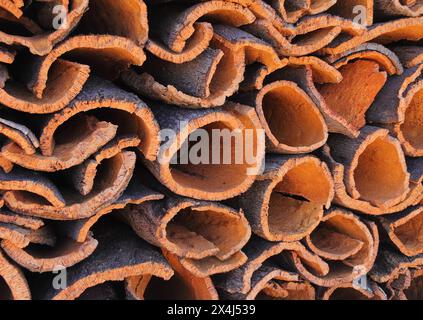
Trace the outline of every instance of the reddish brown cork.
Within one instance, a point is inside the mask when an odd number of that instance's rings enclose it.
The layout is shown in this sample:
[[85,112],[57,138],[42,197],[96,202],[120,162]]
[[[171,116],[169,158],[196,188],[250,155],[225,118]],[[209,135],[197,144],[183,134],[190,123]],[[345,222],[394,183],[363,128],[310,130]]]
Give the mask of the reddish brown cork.
[[422,63],[423,61],[423,50],[421,47],[417,46],[403,46],[399,47],[393,47],[392,50],[396,53],[404,67],[408,68],[412,68]]
[[355,285],[352,283],[344,283],[330,288],[325,291],[322,295],[321,299],[324,300],[387,300],[386,294],[375,282],[368,281],[366,288],[362,287],[359,285]]
[[21,269],[7,259],[1,250],[0,252],[0,293],[1,291],[0,298],[2,300],[31,300],[31,294],[29,286],[24,274]]
[[[331,13],[340,16],[344,18],[353,20],[360,14],[364,14],[364,21],[360,21],[370,27],[373,23],[374,17],[374,0],[342,0],[344,1],[339,1],[328,11]],[[363,8],[366,10],[363,12],[359,10],[353,8]]]
[[423,3],[418,0],[383,0],[375,0],[375,17],[378,19],[383,19],[397,17],[405,16],[412,17],[417,17],[423,15]]
[[27,154],[34,154],[39,146],[39,143],[38,139],[32,131],[27,127],[23,125],[6,119],[0,118],[0,133],[15,143]]
[[238,198],[239,205],[244,211],[254,233],[270,241],[297,241],[302,239],[316,228],[323,216],[324,207],[329,208],[334,194],[333,180],[326,165],[313,156],[273,156],[268,155],[266,161],[265,172],[257,178],[257,180],[249,190]]
[[423,296],[423,270],[421,269],[415,269],[417,270],[412,270],[410,275],[411,279],[410,283],[408,287],[401,291],[403,299],[404,300],[421,300]]
[[3,63],[8,64],[12,64],[14,61],[16,55],[16,51],[13,49],[6,46],[0,45],[0,62]]
[[246,259],[238,253],[247,242],[251,234],[251,230],[243,213],[217,203],[199,201],[181,198],[172,198],[167,196],[164,200],[144,203],[138,206],[132,206],[122,211],[121,217],[126,220],[136,233],[147,241],[154,245],[161,247],[183,259],[181,263],[192,272],[202,276],[228,271],[240,266]]
[[[259,120],[253,108],[244,105],[232,103],[228,103],[222,108],[206,109],[194,111],[161,104],[151,104],[152,110],[161,128],[170,129],[172,133],[169,142],[163,146],[156,161],[144,161],[149,169],[160,182],[176,194],[202,200],[225,200],[236,196],[246,191],[252,184],[263,163],[264,157],[264,139]],[[174,159],[186,140],[199,129],[207,131],[210,148],[212,144],[212,130],[216,129],[223,130],[227,129],[231,131],[238,128],[238,143],[242,145],[235,148],[236,140],[230,144],[231,155],[230,159],[223,159],[224,153],[220,154],[218,161],[212,159],[212,152],[203,154],[200,163],[192,163],[190,157],[185,161]],[[246,142],[247,131],[254,143]],[[247,150],[252,151],[247,154]]]
[[298,20],[300,18],[307,15],[315,15],[326,11],[330,8],[336,4],[337,0],[322,0],[324,1],[316,0],[302,0],[298,1],[292,0],[275,0],[270,2],[275,9],[282,17],[286,21],[290,23],[296,23]]

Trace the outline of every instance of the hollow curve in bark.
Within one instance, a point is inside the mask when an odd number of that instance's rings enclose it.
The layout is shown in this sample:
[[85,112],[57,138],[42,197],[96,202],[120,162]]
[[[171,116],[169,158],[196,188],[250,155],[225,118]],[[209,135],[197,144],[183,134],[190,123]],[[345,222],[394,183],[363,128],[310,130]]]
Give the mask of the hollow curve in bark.
[[66,206],[61,208],[54,207],[46,204],[38,198],[30,197],[27,194],[20,192],[9,193],[4,196],[5,204],[13,211],[27,215],[55,220],[77,220],[93,216],[102,208],[112,203],[119,198],[127,186],[132,176],[135,165],[136,158],[135,153],[127,151],[123,151],[107,161],[104,165],[105,170],[96,183],[95,190],[86,197],[76,196],[74,190],[68,194],[64,195],[66,202]]
[[32,54],[42,56],[48,54],[52,50],[53,46],[65,38],[76,26],[79,22],[82,16],[88,8],[89,0],[74,0],[66,17],[67,21],[67,28],[58,28],[57,30],[46,32],[29,37],[24,36],[12,35],[2,32],[0,34],[1,42],[8,45],[16,45],[28,48]]
[[372,282],[368,286],[368,288],[364,288],[360,286],[356,286],[351,283],[346,283],[334,286],[326,290],[322,296],[322,300],[387,300],[386,294],[384,292],[376,283]]
[[[238,201],[251,225],[253,232],[270,241],[299,241],[314,230],[320,222],[323,216],[324,207],[329,208],[334,195],[333,180],[326,165],[313,156],[271,156],[267,156],[265,171],[247,192],[238,197]],[[307,177],[314,177],[310,182]]]
[[1,300],[5,299],[20,300],[31,300],[31,294],[28,283],[26,279],[24,274],[19,267],[9,261],[6,257],[3,252],[0,251],[0,275],[1,281],[4,286],[2,286],[2,290]]
[[384,208],[392,207],[405,200],[410,190],[410,173],[408,173],[404,155],[401,148],[399,141],[389,136],[388,130],[370,126],[367,126],[362,129],[358,139],[353,139],[339,135],[335,135],[329,138],[328,143],[331,150],[331,154],[336,161],[345,165],[344,181],[349,194],[352,198],[366,201],[377,207]]
[[403,16],[412,17],[417,17],[423,15],[423,2],[420,0],[413,1],[395,0],[390,1],[384,0],[374,0],[375,10],[375,17],[378,19],[383,19]]

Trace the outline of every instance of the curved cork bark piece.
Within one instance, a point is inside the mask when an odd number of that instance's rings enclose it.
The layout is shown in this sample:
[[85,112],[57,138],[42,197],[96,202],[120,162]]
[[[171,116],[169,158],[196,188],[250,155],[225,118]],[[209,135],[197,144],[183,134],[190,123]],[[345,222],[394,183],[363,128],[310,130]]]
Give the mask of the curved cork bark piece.
[[408,283],[408,287],[401,292],[403,297],[404,297],[404,300],[421,300],[423,296],[423,271],[422,269],[418,269],[416,270],[412,270],[411,273],[410,277],[411,279],[409,285]]
[[411,257],[423,253],[423,246],[420,226],[423,220],[423,206],[413,206],[415,207],[410,207],[403,211],[392,216],[380,217],[377,219],[391,240],[404,255]]
[[365,113],[371,106],[377,95],[383,88],[388,77],[386,72],[380,70],[380,66],[377,62],[365,60],[364,59],[351,62],[339,68],[339,70],[342,75],[343,79],[340,83],[334,84],[325,84],[318,87],[319,91],[329,108],[345,120],[349,125],[350,132],[348,136],[358,137],[360,131],[366,124]]
[[193,60],[198,57],[201,53],[205,51],[209,45],[213,37],[213,28],[210,23],[202,22],[197,22],[192,25],[195,30],[191,37],[187,41],[183,51],[178,53],[173,51],[169,49],[159,41],[151,39],[148,40],[145,46],[146,50],[147,50],[161,60],[170,62],[178,64],[188,62]]
[[[93,76],[86,84],[82,92],[68,106],[57,113],[47,118],[44,125],[41,130],[40,141],[40,150],[44,156],[49,156],[56,152],[57,147],[54,146],[59,142],[55,138],[60,126],[62,128],[65,123],[72,125],[74,123],[70,119],[79,114],[98,109],[109,110],[110,116],[107,120],[113,123],[118,123],[119,131],[124,134],[136,134],[141,141],[139,148],[148,160],[155,160],[159,147],[159,129],[152,113],[148,106],[135,95],[121,89],[109,82]],[[99,118],[103,115],[98,114]],[[103,117],[106,117],[106,111]]]
[[24,112],[38,114],[43,114],[55,112],[63,108],[71,102],[78,94],[89,77],[90,69],[88,66],[77,63],[59,59],[50,67],[48,78],[45,83],[45,87],[42,98],[38,98],[28,91],[26,87],[19,82],[11,80],[7,81],[4,87],[0,89],[0,98],[3,104],[12,109]]
[[195,109],[202,108],[207,108],[224,105],[227,97],[232,95],[237,91],[242,80],[245,69],[246,53],[244,47],[217,36],[213,36],[210,47],[193,60],[180,64],[176,64],[150,57],[143,69],[147,71],[139,74],[132,70],[123,73],[121,77],[124,83],[138,94],[167,103]]
[[412,275],[411,274],[413,270],[411,269],[404,269],[399,272],[395,275],[387,282],[383,285],[386,292],[388,300],[408,300],[404,293],[404,290],[410,287],[412,279]]
[[129,278],[125,279],[127,292],[130,300],[219,300],[218,295],[210,277],[199,278],[194,275],[186,269],[179,261],[178,257],[165,250],[161,251],[175,273],[170,279],[166,281],[162,279],[148,275]]
[[41,273],[46,272],[51,272],[57,268],[57,266],[70,267],[84,260],[94,252],[98,244],[97,240],[93,239],[92,237],[88,237],[86,241],[82,243],[78,243],[72,240],[66,238],[59,241],[51,248],[44,248],[37,245],[30,245],[25,248],[20,248],[9,241],[5,240],[1,241],[1,247],[7,255],[17,263],[29,271]]
[[267,20],[257,19],[254,23],[244,26],[243,29],[257,37],[271,44],[280,56],[297,56],[308,55],[321,49],[329,44],[342,32],[342,28],[338,26],[324,28],[324,26],[317,30],[313,30],[305,34],[297,35],[292,42],[285,37]]
[[421,65],[406,70],[402,75],[398,76],[390,77],[386,85],[382,90],[367,114],[368,121],[381,125],[389,129],[393,136],[395,136],[400,142],[406,155],[414,157],[423,156],[423,142],[422,138],[423,128],[423,123],[421,119],[422,112],[420,107],[423,91],[423,82],[420,78],[422,74],[423,66]]
[[0,8],[6,11],[14,16],[14,17],[19,18],[23,15],[23,13],[19,6],[16,5],[16,4],[9,0],[1,0],[0,3]]
[[33,195],[41,198],[50,205],[59,208],[66,206],[66,202],[58,188],[48,178],[37,172],[27,170],[19,168],[15,168],[9,173],[4,173],[0,172],[0,190],[4,191],[4,196],[17,192],[18,194],[27,193],[29,198]]
[[[236,196],[248,190],[262,166],[264,159],[264,137],[259,120],[253,108],[243,105],[228,102],[223,108],[206,109],[194,111],[167,105],[152,104],[152,109],[160,127],[171,131],[168,143],[161,148],[157,160],[153,162],[145,161],[144,163],[158,180],[176,194],[202,200],[210,200],[215,201],[228,199]],[[234,139],[224,147],[221,143],[228,131]],[[221,146],[228,151],[220,153],[218,160],[213,154],[213,150]],[[198,153],[199,146],[188,144],[188,140],[197,141],[199,136],[201,139],[200,143],[208,148],[201,147]],[[222,138],[217,143],[213,143],[213,130]],[[202,158],[194,159],[188,155],[194,153]]]
[[65,38],[76,26],[79,22],[82,16],[88,8],[89,0],[75,0],[70,7],[70,9],[67,13],[66,19],[67,23],[65,27],[35,35],[30,37],[26,36],[12,35],[0,31],[0,42],[9,45],[14,45],[26,47],[32,54],[41,56],[46,55],[52,50],[53,46]]
[[374,0],[375,17],[380,20],[384,19],[398,17],[402,16],[415,17],[421,16],[423,13],[423,2],[419,0]]
[[1,151],[2,156],[11,162],[25,168],[45,172],[52,172],[64,170],[76,166],[80,164],[115,137],[118,127],[111,123],[103,121],[99,121],[93,116],[85,116],[78,117],[78,121],[74,123],[72,129],[78,128],[80,130],[78,135],[69,138],[63,137],[62,141],[58,141],[55,145],[54,151],[49,155],[46,156],[39,153],[31,154],[27,154],[20,146],[13,142],[8,143],[4,145]]
[[395,75],[401,75],[404,71],[402,63],[396,53],[395,53],[382,45],[375,43],[366,43],[355,48],[344,52],[340,54],[326,57],[326,61],[332,64],[335,68],[339,69],[352,61],[357,60],[369,60],[377,62],[383,70],[387,72],[390,76]]
[[1,289],[0,300],[31,300],[31,293],[26,279],[24,274],[19,267],[9,261],[0,250],[0,275]]
[[298,275],[292,272],[287,272],[281,269],[275,264],[268,263],[268,264],[262,266],[256,271],[253,274],[251,282],[251,290],[246,294],[230,293],[223,291],[221,294],[222,298],[232,300],[315,300],[315,288],[309,283],[301,280]]
[[403,271],[408,269],[421,267],[423,263],[423,255],[421,254],[412,257],[408,257],[399,252],[397,248],[394,247],[389,244],[383,244],[380,248],[375,264],[369,274],[371,279],[379,283],[384,283],[396,278],[403,273]]
[[[356,253],[342,261],[332,260],[324,260],[328,265],[329,270],[326,274],[320,275],[315,272],[310,270],[308,263],[300,256],[295,252],[291,252],[290,258],[297,271],[306,279],[312,283],[322,287],[332,287],[343,283],[352,282],[367,274],[372,269],[378,253],[379,243],[379,237],[378,230],[375,224],[371,222],[360,222],[357,217],[350,213],[345,213],[334,210],[328,214],[333,215],[328,221],[330,224],[336,225],[338,231],[345,232],[345,235],[350,235],[359,238],[364,244],[362,248]],[[317,253],[318,252],[328,256],[334,256],[334,252],[329,252],[328,248],[318,237],[314,239],[320,244],[314,243],[312,250],[315,248]],[[351,224],[354,219],[355,223]],[[337,258],[341,257],[338,254]],[[317,248],[321,245],[323,247]]]
[[106,34],[124,37],[131,40],[138,46],[143,47],[147,41],[149,29],[147,15],[147,8],[143,0],[129,0],[125,1],[105,0],[90,0],[89,9],[82,18],[78,26],[78,30],[88,34]]
[[[145,203],[125,209],[122,213],[122,218],[128,222],[136,233],[150,243],[160,247],[180,257],[185,258],[182,264],[192,270],[196,269],[200,273],[214,273],[233,264],[239,265],[235,260],[239,260],[239,256],[233,256],[249,241],[251,230],[242,212],[238,212],[231,208],[216,203],[199,201],[188,199],[167,197],[163,200]],[[202,260],[197,262],[192,260]],[[207,259],[212,257],[216,259]]]
[[[340,16],[346,19],[353,20],[360,14],[364,14],[364,20],[360,21],[363,25],[370,26],[373,24],[374,18],[374,0],[344,0],[342,1],[338,1],[329,11],[330,13],[335,15]],[[364,9],[364,12],[361,10]]]
[[368,281],[366,288],[356,285],[352,283],[344,283],[330,288],[326,290],[323,294],[321,298],[323,300],[387,300],[387,297],[384,291],[374,282]]
[[328,140],[328,144],[331,150],[332,157],[339,163],[343,164],[345,169],[344,176],[344,182],[349,195],[354,199],[358,199],[366,201],[375,206],[381,208],[389,208],[398,204],[406,199],[409,192],[410,174],[408,173],[404,155],[398,141],[390,136],[388,130],[370,126],[367,126],[362,129],[360,134],[357,139],[352,139],[345,136],[337,135],[332,135]]
[[335,39],[335,41],[328,46],[320,50],[319,53],[324,54],[335,55],[352,49],[367,42],[374,42],[382,44],[387,44],[401,40],[418,41],[423,38],[423,18],[419,17],[420,18],[408,18],[391,21],[389,22],[376,24],[369,28],[368,31],[359,36]]
[[38,139],[30,129],[25,126],[15,122],[2,118],[0,118],[0,133],[15,143],[27,154],[34,154],[39,146],[39,143]]
[[209,1],[197,4],[186,9],[177,5],[169,4],[162,7],[158,7],[156,12],[152,11],[150,19],[152,26],[152,31],[156,32],[161,41],[171,50],[177,53],[181,53],[187,46],[187,43],[195,32],[194,23],[202,18],[209,19],[215,22],[221,22],[238,27],[254,22],[256,18],[250,10],[238,4],[224,1]]
[[[301,57],[289,57],[288,62],[288,68],[294,68],[309,67],[312,72],[312,81],[319,84],[332,83],[338,83],[342,81],[342,75],[337,69],[326,62],[325,61],[313,56],[305,56]],[[270,79],[274,78],[274,76],[270,75]],[[278,72],[273,74],[277,77]]]
[[284,280],[286,279],[298,281],[298,276],[295,269],[291,271],[292,268],[289,260],[289,256],[291,252],[295,251],[302,256],[316,273],[323,275],[329,271],[328,266],[322,259],[306,250],[304,246],[298,242],[270,242],[258,237],[253,236],[245,248],[244,251],[248,257],[248,261],[244,265],[237,269],[227,273],[215,276],[213,279],[216,287],[230,294],[247,294],[252,290],[253,280],[261,277],[260,271],[270,263],[273,268],[275,263],[278,270],[275,278]]
[[94,225],[105,215],[121,210],[130,205],[138,205],[148,201],[162,200],[164,196],[161,194],[151,190],[139,183],[142,178],[135,174],[132,178],[128,186],[120,197],[113,203],[103,208],[90,218],[81,219],[67,222],[65,225],[61,225],[56,228],[59,233],[71,238],[78,242],[84,242],[87,238]]
[[140,145],[141,141],[136,135],[129,135],[116,138],[106,145],[82,164],[80,166],[73,168],[70,174],[71,180],[74,187],[81,195],[86,196],[93,190],[95,178],[97,177],[98,168],[102,162],[115,156],[123,150],[132,147],[134,148]]
[[88,196],[84,197],[77,195],[72,191],[65,195],[66,202],[66,206],[62,208],[54,207],[50,205],[46,205],[45,202],[33,197],[28,197],[28,194],[18,192],[6,194],[4,198],[6,204],[12,211],[32,216],[56,220],[75,220],[87,218],[93,216],[101,209],[116,201],[128,185],[134,170],[136,159],[135,152],[123,151],[105,162],[103,174],[98,177],[94,190]]
[[138,47],[135,43],[128,39],[122,37],[106,35],[79,35],[67,39],[53,49],[48,55],[41,57],[33,57],[31,64],[31,74],[26,76],[27,88],[39,99],[43,98],[47,84],[49,71],[54,63],[63,55],[81,62],[90,65],[104,76],[111,79],[117,78],[120,72],[129,68],[130,65],[142,65],[146,58],[142,48]]
[[266,142],[268,150],[272,152],[290,154],[309,153],[321,147],[326,143],[328,136],[328,129],[322,115],[314,102],[295,82],[281,80],[272,82],[264,86],[260,91],[250,92],[238,95],[235,99],[241,102],[255,107],[261,123],[266,133]]
[[0,45],[0,62],[3,63],[7,64],[11,64],[14,62],[16,54],[16,51],[13,49],[6,46]]
[[306,15],[313,15],[327,11],[331,7],[336,4],[337,0],[302,0],[298,1],[294,0],[272,0],[271,3],[277,12],[281,15],[283,19],[289,23],[297,23],[298,19]]
[[348,192],[344,180],[346,169],[344,165],[334,160],[330,149],[326,144],[319,155],[328,165],[332,173],[335,185],[335,192],[334,203],[338,204],[351,209],[370,215],[382,215],[394,213],[404,210],[408,207],[418,204],[422,197],[423,187],[422,183],[423,179],[423,174],[421,169],[421,165],[417,163],[411,168],[412,163],[409,160],[408,168],[411,174],[410,190],[405,200],[396,205],[387,208],[374,206],[370,202],[352,198]]
[[423,63],[423,48],[417,46],[413,46],[409,46],[393,47],[392,49],[399,58],[402,64],[403,64],[405,68],[412,68],[422,63]]
[[25,216],[17,213],[12,212],[6,209],[2,209],[0,212],[0,222],[2,223],[11,224],[25,228],[33,230],[37,230],[44,226],[45,225],[43,220],[38,218]]
[[123,225],[117,223],[103,225],[98,228],[98,234],[94,234],[98,240],[99,244],[97,248],[92,255],[78,264],[72,267],[67,269],[67,282],[68,286],[64,289],[56,290],[51,286],[51,281],[46,281],[44,284],[47,290],[42,291],[40,298],[44,299],[63,300],[73,300],[78,298],[88,289],[109,281],[122,281],[127,278],[145,275],[151,275],[168,280],[173,276],[174,272],[160,253],[159,253]]
[[264,172],[247,192],[238,197],[238,204],[244,211],[254,233],[270,241],[299,241],[314,230],[322,219],[324,207],[329,208],[334,195],[334,187],[332,178],[326,165],[318,159],[312,156],[282,156],[268,155]]

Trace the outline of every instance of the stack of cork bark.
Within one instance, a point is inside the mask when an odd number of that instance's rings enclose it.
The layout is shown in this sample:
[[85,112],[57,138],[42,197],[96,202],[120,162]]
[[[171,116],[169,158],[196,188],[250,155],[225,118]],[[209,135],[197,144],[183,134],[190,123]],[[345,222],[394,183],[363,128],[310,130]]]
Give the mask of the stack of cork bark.
[[[0,207],[0,299],[370,299],[423,299],[423,16],[422,0],[0,0]],[[225,147],[213,151],[215,131],[232,133]]]

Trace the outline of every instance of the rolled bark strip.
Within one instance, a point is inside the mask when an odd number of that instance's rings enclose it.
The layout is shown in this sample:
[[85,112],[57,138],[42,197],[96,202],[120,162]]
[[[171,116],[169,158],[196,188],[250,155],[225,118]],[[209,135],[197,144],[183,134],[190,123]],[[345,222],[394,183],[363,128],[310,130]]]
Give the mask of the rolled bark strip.
[[325,0],[321,1],[309,0],[302,0],[298,1],[294,0],[272,0],[271,3],[278,13],[282,16],[284,20],[290,23],[297,23],[298,19],[306,15],[313,15],[327,11],[331,7],[338,1],[334,0]]
[[64,268],[70,267],[84,260],[96,250],[98,243],[95,239],[89,236],[85,242],[79,243],[67,238],[62,239],[53,246],[49,248],[45,248],[38,246],[30,245],[24,248],[17,246],[12,242],[4,239],[1,243],[1,247],[7,255],[17,263],[26,269],[37,273],[50,272],[56,270],[57,266],[66,267]]
[[235,100],[251,105],[255,106],[258,115],[261,123],[266,132],[267,150],[277,153],[295,154],[312,152],[325,144],[328,137],[328,129],[323,117],[318,108],[312,100],[295,82],[281,80],[272,82],[265,86],[259,91],[252,92],[237,96]]
[[283,271],[275,265],[271,264],[265,264],[252,274],[251,289],[247,294],[231,293],[223,291],[221,294],[222,298],[233,300],[253,300],[257,299],[272,300],[315,300],[315,288],[309,283],[301,280],[297,274],[290,272]]
[[112,158],[120,152],[125,149],[139,146],[141,142],[138,136],[132,135],[116,138],[106,145],[89,159],[79,166],[74,168],[70,173],[72,182],[74,186],[79,193],[84,196],[88,195],[93,189],[95,179],[98,171],[97,169],[104,160]]
[[357,18],[360,14],[363,15],[360,22],[370,27],[373,23],[374,11],[374,0],[345,0],[343,1],[339,1],[328,11],[331,13],[342,17],[348,19],[352,20]]
[[273,156],[269,155],[266,160],[265,172],[260,176],[250,189],[238,198],[239,205],[244,211],[254,233],[270,241],[297,241],[302,239],[316,228],[323,216],[324,207],[329,208],[334,194],[333,180],[326,165],[313,156]]
[[381,225],[391,240],[404,255],[411,257],[423,253],[423,244],[420,242],[422,237],[420,233],[421,231],[417,228],[415,226],[420,224],[423,217],[423,206],[413,206],[415,207],[410,207],[403,211],[395,215],[377,218]]
[[[54,63],[62,56],[66,54],[67,57],[78,60],[85,64],[89,64],[104,76],[114,79],[118,76],[120,72],[128,68],[131,64],[138,65],[142,65],[146,58],[143,50],[130,40],[122,37],[105,35],[82,35],[72,37],[67,39],[53,49],[48,55],[41,57],[33,57],[30,66],[32,72],[23,76],[27,83],[28,89],[32,91],[37,98],[41,99],[44,95],[48,78],[49,71]],[[108,62],[115,61],[112,63]]]
[[32,216],[56,220],[75,220],[87,218],[93,216],[101,209],[117,200],[124,191],[128,184],[132,176],[135,164],[135,153],[127,151],[118,154],[105,162],[104,174],[99,177],[95,187],[95,192],[91,192],[87,197],[75,196],[74,191],[64,196],[66,202],[66,206],[61,208],[45,204],[45,202],[33,197],[29,197],[26,193],[6,193],[4,196],[5,203],[12,211]]
[[[423,125],[420,120],[422,113],[420,106],[421,97],[423,92],[423,81],[419,78],[422,74],[423,66],[421,65],[406,70],[403,75],[399,76],[391,77],[371,108],[367,116],[369,121],[383,126],[389,129],[392,134],[398,138],[406,154],[413,157],[423,156],[423,143],[422,139],[423,129]],[[394,101],[388,104],[387,101]],[[393,98],[391,100],[386,99]]]
[[19,111],[37,114],[43,114],[55,112],[63,108],[67,105],[78,95],[89,76],[90,70],[89,66],[60,59],[59,59],[50,67],[48,79],[46,79],[45,87],[42,98],[38,98],[28,91],[26,87],[19,82],[12,80],[6,82],[4,87],[0,89],[0,96],[2,103],[8,107]]
[[3,253],[4,252],[0,251],[0,283],[1,291],[0,300],[31,300],[31,293],[26,279],[24,274],[19,267],[9,261]]
[[0,173],[0,190],[5,191],[5,195],[9,193],[26,193],[35,195],[44,199],[49,205],[60,208],[66,205],[65,199],[57,187],[47,178],[40,173],[18,168],[16,168],[9,173]]
[[377,95],[383,88],[387,79],[387,73],[380,70],[379,64],[373,61],[359,60],[346,64],[339,69],[342,75],[343,79],[340,83],[334,84],[326,84],[319,86],[318,90],[327,104],[329,108],[342,117],[348,123],[351,130],[349,136],[357,137],[361,128],[366,125],[365,116],[366,111],[370,108]]
[[374,266],[369,274],[371,279],[379,283],[383,283],[387,282],[392,279],[394,279],[405,270],[411,268],[417,268],[423,264],[423,255],[421,254],[415,256],[409,257],[404,255],[396,248],[389,244],[381,245],[379,253]]
[[417,0],[412,1],[408,0],[391,0],[393,1],[385,0],[374,0],[375,12],[375,18],[379,20],[396,17],[402,16],[415,17],[421,16],[423,13],[423,4],[421,1]]
[[292,268],[289,262],[289,254],[294,251],[298,253],[317,274],[323,275],[329,272],[328,265],[321,259],[317,256],[309,252],[303,245],[298,242],[270,242],[258,237],[253,236],[245,248],[244,251],[248,257],[248,261],[244,265],[237,269],[227,273],[213,277],[216,287],[225,291],[231,294],[248,294],[252,288],[253,280],[257,273],[261,268],[274,261],[277,265],[278,273],[276,276],[277,279],[297,279],[296,270]]
[[[161,149],[156,162],[145,161],[146,166],[160,182],[176,194],[202,200],[225,200],[236,196],[244,192],[251,186],[263,164],[264,156],[264,138],[260,123],[252,107],[233,103],[228,103],[222,108],[195,110],[183,109],[172,106],[157,104],[152,104],[152,109],[160,127],[169,130],[170,135],[169,140]],[[187,140],[199,133],[202,137],[199,143],[208,147],[200,149],[201,159],[193,160],[191,156],[196,145],[186,148]],[[229,142],[225,145],[224,136],[227,132],[235,137],[235,141]],[[220,152],[218,160],[212,153],[216,151],[217,147],[222,147],[227,152]],[[213,142],[213,130],[221,136]]]
[[113,139],[116,135],[118,127],[111,123],[103,121],[98,121],[95,117],[89,116],[80,116],[74,128],[80,129],[80,134],[70,138],[63,138],[63,142],[58,142],[54,147],[54,151],[50,154],[46,156],[39,153],[31,154],[27,154],[20,146],[13,142],[7,143],[1,150],[1,155],[9,161],[20,166],[28,169],[46,172],[52,172],[64,170],[78,165],[82,163],[99,149]]
[[257,19],[254,23],[244,26],[243,29],[259,38],[264,40],[273,46],[280,56],[298,56],[307,55],[317,51],[327,46],[342,32],[342,28],[338,26],[325,28],[324,26],[318,30],[314,30],[305,35],[297,36],[296,41],[292,42],[285,37],[267,20]]
[[131,300],[206,300],[219,300],[218,295],[210,277],[199,278],[194,275],[184,268],[177,256],[172,254],[168,251],[162,250],[164,256],[174,271],[174,275],[167,281],[160,278],[149,275],[134,277],[125,279],[126,285],[126,289]]
[[392,49],[397,55],[401,61],[405,68],[412,68],[423,63],[423,48],[416,46],[403,46],[399,47],[393,47]]
[[39,146],[39,142],[38,139],[30,129],[25,126],[6,119],[0,118],[0,133],[11,140],[15,142],[21,149],[25,151],[26,154],[34,154]]
[[179,53],[177,53],[169,49],[159,41],[151,39],[148,40],[145,47],[148,51],[163,61],[167,61],[173,63],[183,63],[191,61],[198,57],[201,53],[205,51],[210,43],[213,37],[213,28],[210,23],[202,22],[198,22],[193,24],[193,27],[195,30],[192,36],[186,43],[185,47],[183,51]]
[[368,283],[366,288],[350,283],[346,283],[335,286],[328,289],[324,292],[321,298],[323,300],[387,300],[386,294],[375,282],[370,282],[370,284]]
[[122,216],[138,235],[150,243],[165,249],[181,258],[185,258],[182,264],[192,270],[196,270],[198,274],[213,274],[227,268],[234,269],[243,263],[233,263],[233,259],[240,259],[235,254],[240,251],[250,238],[251,230],[246,219],[242,213],[220,204],[209,202],[204,202],[188,199],[166,197],[163,201],[148,202],[138,206],[134,206],[123,211]]
[[409,192],[410,174],[408,173],[404,155],[398,141],[390,136],[387,130],[371,126],[367,126],[362,129],[360,134],[357,139],[352,139],[345,136],[337,135],[333,135],[329,137],[328,144],[331,149],[331,153],[334,159],[345,166],[344,181],[349,195],[354,199],[364,200],[377,207],[384,208],[388,208],[396,205],[406,199]]
[[[299,274],[312,283],[321,287],[332,287],[347,282],[352,282],[367,274],[372,268],[378,252],[379,244],[379,236],[376,224],[368,222],[370,223],[356,223],[357,229],[351,233],[356,233],[356,236],[363,237],[365,244],[360,252],[342,261],[321,260],[327,263],[328,271],[324,274],[318,274],[310,268],[309,263],[302,258],[297,252],[290,252],[290,256],[288,258]],[[324,250],[315,250],[321,253],[328,249]],[[342,214],[337,213],[334,215],[342,216]],[[336,222],[339,227],[343,224]],[[346,228],[349,227],[347,222]],[[361,229],[360,231],[356,230]]]
[[383,70],[387,72],[390,76],[395,75],[401,75],[404,71],[402,63],[396,53],[395,53],[382,45],[375,43],[366,43],[355,48],[342,53],[337,55],[328,56],[326,60],[338,69],[355,60],[369,60],[377,62]]
[[53,46],[65,38],[76,26],[79,22],[82,16],[88,8],[88,0],[77,0],[72,2],[72,5],[67,13],[66,18],[67,24],[63,27],[34,36],[27,36],[11,35],[4,32],[0,32],[0,38],[2,39],[2,43],[9,45],[13,45],[22,46],[28,48],[32,54],[41,56],[47,54],[52,50]]
[[422,186],[423,178],[421,167],[416,164],[415,168],[408,166],[411,176],[410,190],[405,200],[396,205],[388,208],[375,206],[367,201],[352,198],[348,192],[344,180],[346,169],[344,165],[335,161],[331,155],[331,149],[326,145],[322,150],[322,151],[319,155],[328,165],[332,173],[334,179],[335,191],[334,203],[370,215],[380,215],[396,213],[406,209],[407,207],[418,204],[418,202],[422,200],[423,184]]
[[335,55],[352,49],[367,42],[374,42],[382,44],[387,44],[401,40],[420,41],[423,37],[423,18],[419,17],[417,18],[408,18],[391,21],[384,23],[376,24],[368,29],[368,31],[359,36],[347,38],[341,38],[336,40],[328,46],[320,50],[319,53],[324,54]]
[[[180,53],[186,48],[187,42],[195,32],[194,23],[201,18],[211,19],[215,22],[221,22],[232,25],[236,27],[252,23],[256,19],[253,13],[248,9],[238,4],[222,1],[209,1],[197,4],[185,10],[175,5],[169,4],[165,6],[157,8],[157,12],[152,12],[152,21],[154,28],[152,28],[158,35],[163,42],[170,49],[175,52]],[[153,23],[157,21],[157,26]]]
[[147,8],[143,0],[116,1],[114,0],[91,0],[89,4],[89,9],[85,15],[82,18],[80,23],[77,28],[83,32],[101,34],[107,34],[124,37],[129,39],[139,46],[144,46],[148,37],[149,28],[147,18]]
[[89,235],[92,228],[100,219],[106,215],[114,212],[117,213],[121,210],[130,205],[139,205],[148,201],[154,201],[163,199],[163,195],[157,192],[153,191],[138,182],[143,178],[135,174],[132,178],[128,186],[120,197],[113,203],[101,209],[94,215],[92,217],[68,222],[64,225],[57,225],[56,231],[63,235],[71,238],[80,243],[85,242]]
[[224,38],[215,36],[211,43],[211,47],[206,50],[193,60],[180,64],[171,63],[151,57],[145,68],[149,72],[144,72],[139,75],[133,70],[123,73],[121,78],[126,85],[137,93],[152,99],[163,101],[167,103],[195,109],[200,108],[207,108],[224,105],[227,97],[232,95],[238,90],[239,86],[243,79],[243,74],[245,70],[246,54],[244,47],[232,43]]
[[156,251],[150,246],[124,226],[120,224],[106,224],[99,227],[95,235],[98,240],[99,244],[95,252],[86,259],[72,267],[67,269],[67,282],[68,286],[66,288],[57,290],[52,287],[51,279],[44,279],[44,289],[36,298],[44,299],[63,300],[73,300],[78,298],[88,289],[109,281],[122,281],[127,278],[145,275],[151,275],[162,278],[167,280],[171,278],[174,272],[161,254]]
[[0,212],[0,222],[3,223],[11,224],[33,230],[37,230],[44,226],[44,222],[43,220],[38,218],[25,216],[17,213],[12,212],[6,209],[2,209]]
[[[98,109],[109,110],[111,116],[107,120],[113,123],[118,123],[121,133],[126,134],[136,134],[141,141],[140,149],[146,158],[153,161],[156,157],[159,146],[159,129],[152,113],[148,106],[135,95],[127,92],[121,89],[109,82],[93,76],[85,85],[84,89],[72,103],[57,113],[46,118],[45,125],[41,128],[40,143],[40,150],[44,156],[52,155],[55,151],[55,134],[62,125],[78,114]],[[104,117],[108,116],[105,112]]]

